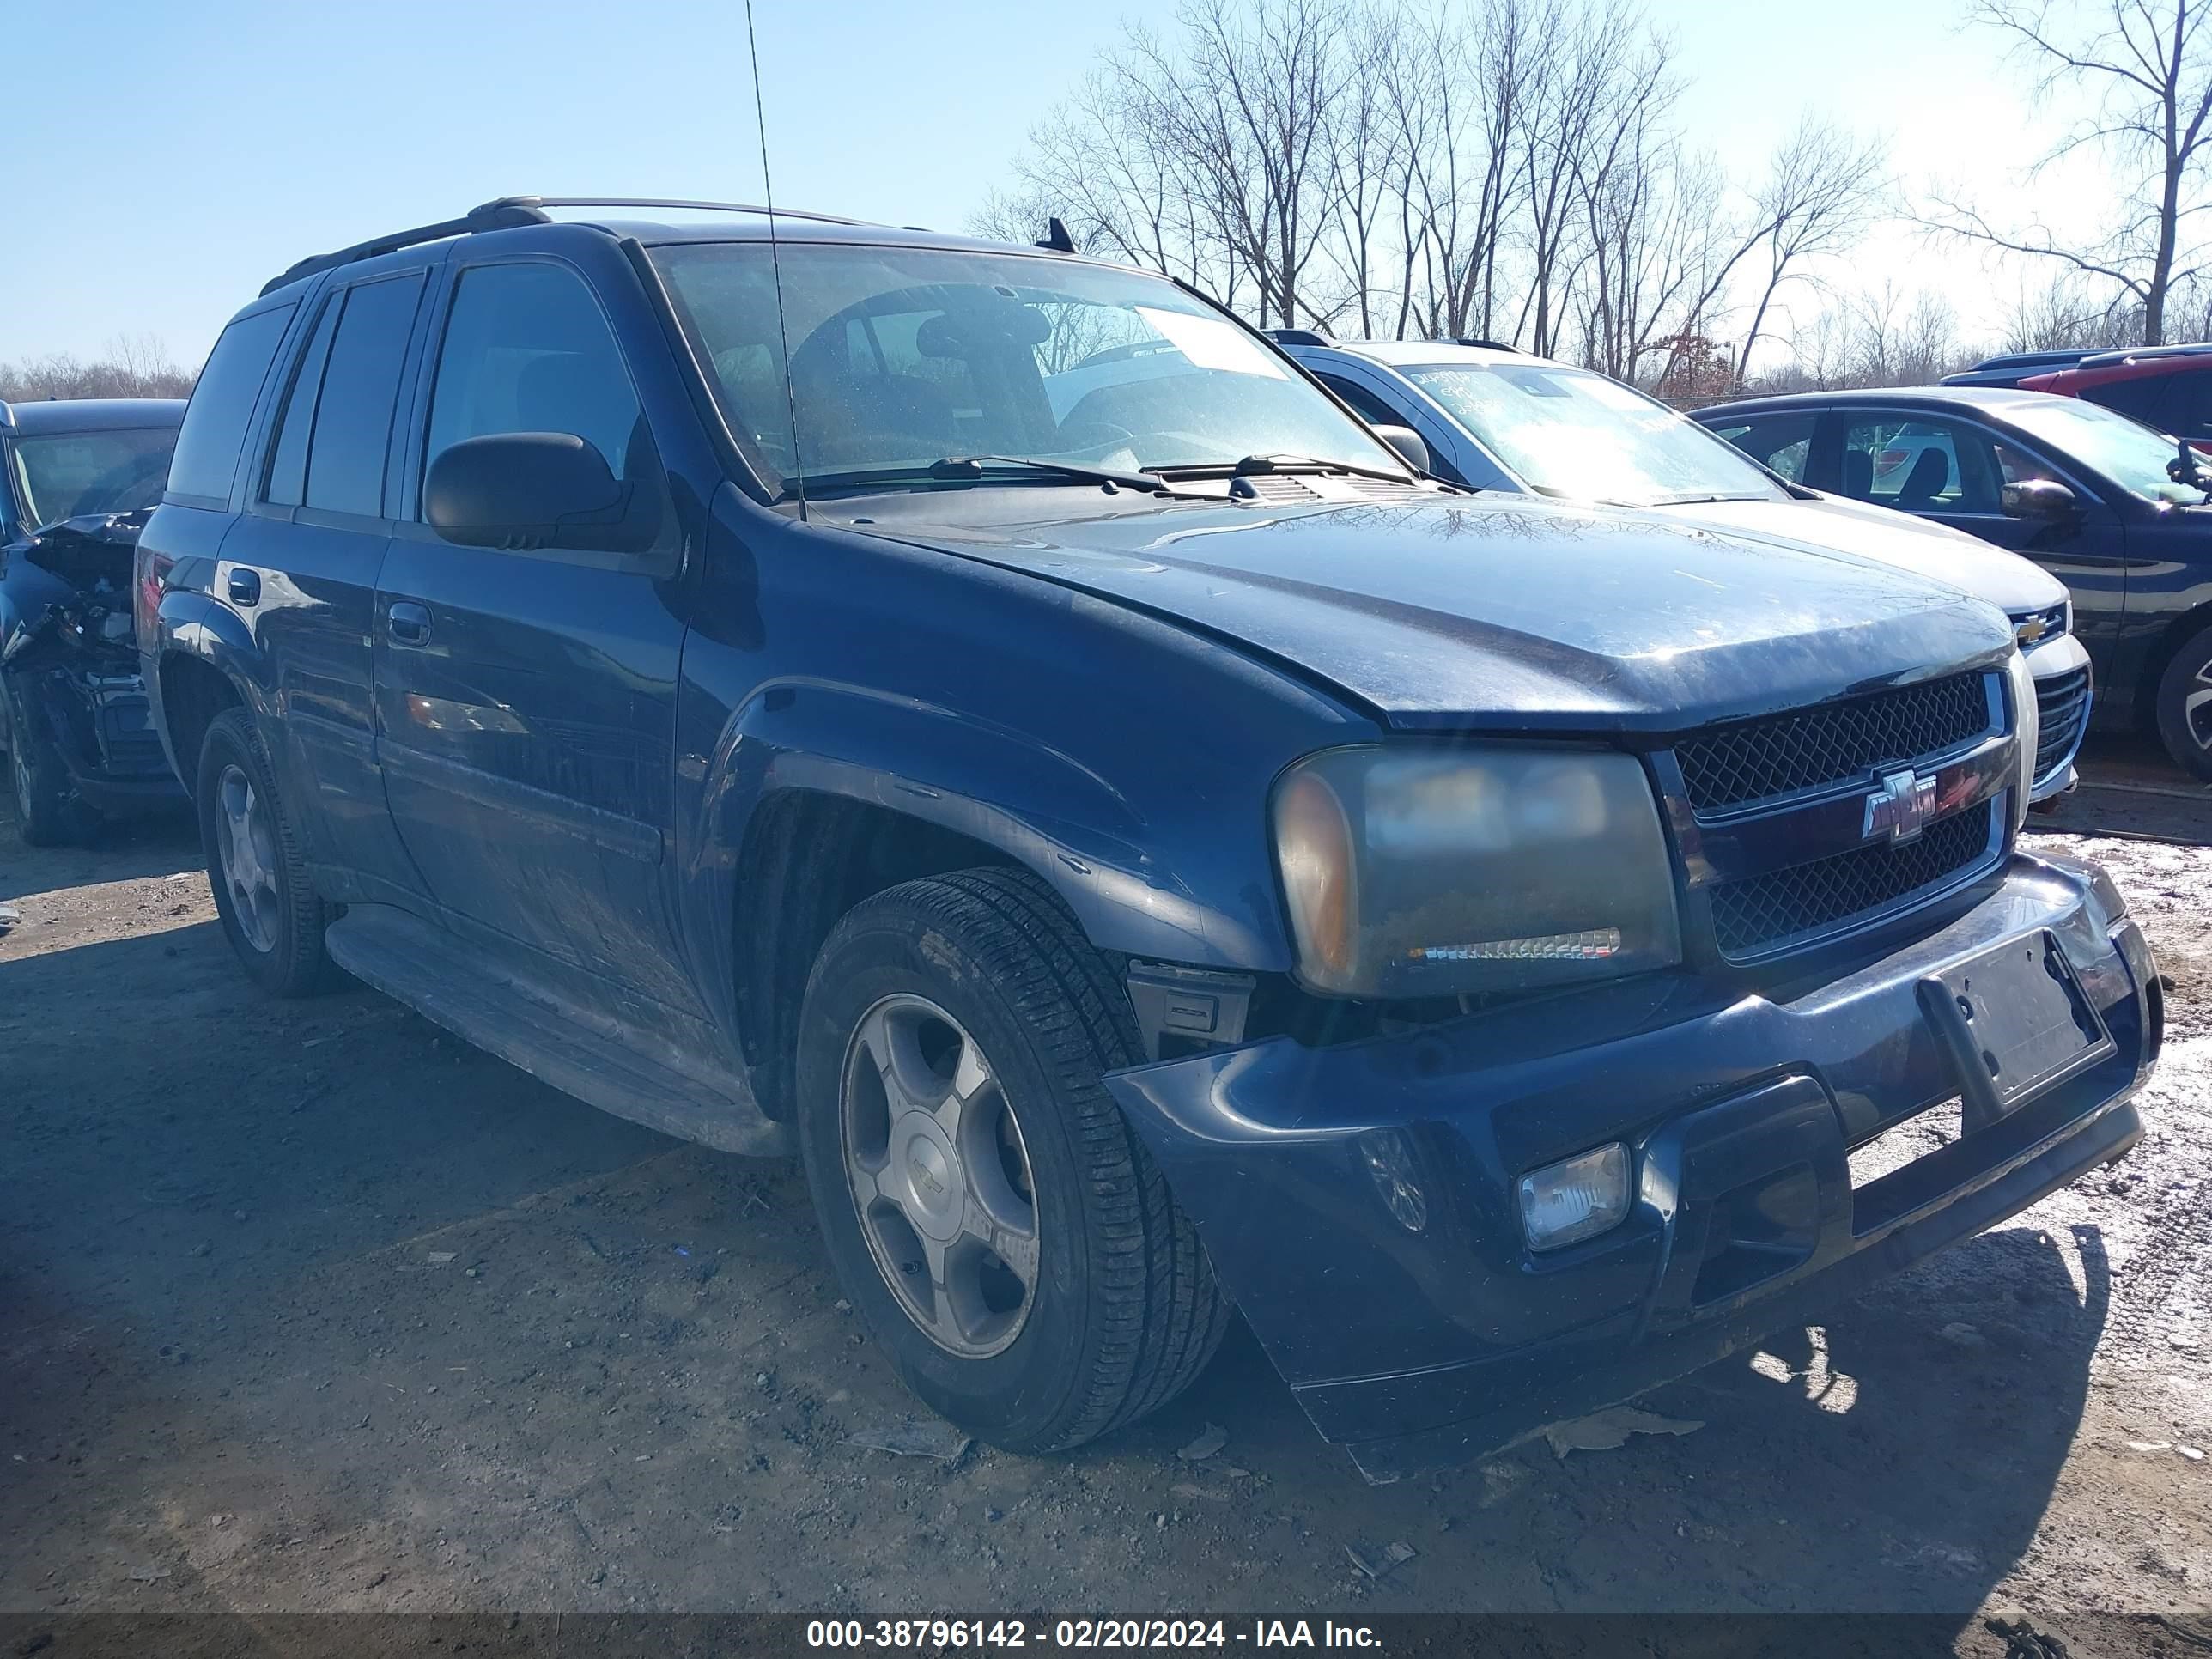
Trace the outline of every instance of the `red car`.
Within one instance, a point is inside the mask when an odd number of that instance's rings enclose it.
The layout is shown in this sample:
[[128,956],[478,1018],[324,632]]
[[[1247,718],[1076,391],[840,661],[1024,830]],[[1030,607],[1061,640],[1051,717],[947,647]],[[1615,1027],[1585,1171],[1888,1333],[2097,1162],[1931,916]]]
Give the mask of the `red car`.
[[2212,454],[2212,343],[2112,350],[2089,355],[2071,366],[2021,379],[2020,387],[2082,398],[2118,410],[2157,429],[2186,440],[2197,449]]

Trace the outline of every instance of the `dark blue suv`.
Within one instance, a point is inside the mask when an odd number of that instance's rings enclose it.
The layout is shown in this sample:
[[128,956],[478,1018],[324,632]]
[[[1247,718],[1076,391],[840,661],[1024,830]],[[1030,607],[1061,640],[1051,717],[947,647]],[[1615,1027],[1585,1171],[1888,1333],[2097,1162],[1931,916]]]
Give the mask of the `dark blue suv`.
[[[165,741],[195,796],[222,923],[253,980],[281,995],[316,988],[333,963],[587,1102],[731,1152],[801,1153],[831,1260],[856,1309],[917,1395],[1000,1446],[1067,1448],[1158,1407],[1197,1375],[1238,1308],[1321,1428],[1378,1480],[1466,1456],[1723,1354],[2125,1152],[2163,1021],[2143,940],[2100,872],[2017,849],[2035,738],[2033,688],[2002,613],[1903,573],[1618,512],[1451,490],[1419,476],[1262,337],[1168,279],[1071,255],[791,215],[687,223],[684,205],[514,199],[295,266],[235,318],[212,353],[139,554],[142,649]],[[1967,1133],[1926,1158],[1854,1179],[1852,1149],[1954,1100]]]

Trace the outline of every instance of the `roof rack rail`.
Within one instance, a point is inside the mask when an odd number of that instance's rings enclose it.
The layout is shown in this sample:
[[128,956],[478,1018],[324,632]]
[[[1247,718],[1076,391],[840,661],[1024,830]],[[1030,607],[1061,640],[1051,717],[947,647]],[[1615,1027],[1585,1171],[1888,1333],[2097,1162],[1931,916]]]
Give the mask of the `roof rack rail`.
[[459,217],[390,234],[330,252],[303,258],[264,285],[260,292],[264,296],[290,283],[351,263],[422,244],[485,231],[554,222],[545,209],[626,207],[725,211],[847,226],[862,225],[867,222],[810,211],[741,204],[662,198],[514,196],[499,198],[476,207]]

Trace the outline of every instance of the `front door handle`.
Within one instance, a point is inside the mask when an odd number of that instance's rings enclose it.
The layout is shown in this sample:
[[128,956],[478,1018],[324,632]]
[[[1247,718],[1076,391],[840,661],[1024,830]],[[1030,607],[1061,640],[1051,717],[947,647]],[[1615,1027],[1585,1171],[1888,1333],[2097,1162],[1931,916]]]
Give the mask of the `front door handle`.
[[421,647],[429,642],[432,629],[431,615],[425,605],[410,601],[394,601],[388,608],[386,620],[387,635],[395,643],[410,647]]
[[242,607],[252,607],[257,605],[261,596],[261,583],[258,573],[251,569],[234,568],[228,572],[226,585],[228,596],[231,602]]

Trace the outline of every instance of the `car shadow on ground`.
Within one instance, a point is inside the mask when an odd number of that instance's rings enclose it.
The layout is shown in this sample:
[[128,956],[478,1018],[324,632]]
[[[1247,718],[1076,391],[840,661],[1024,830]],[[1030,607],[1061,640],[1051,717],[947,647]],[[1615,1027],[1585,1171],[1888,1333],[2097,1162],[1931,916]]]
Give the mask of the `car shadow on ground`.
[[0,901],[99,882],[162,878],[204,867],[197,827],[185,808],[117,820],[100,825],[83,846],[44,848],[28,847],[19,836],[8,792],[0,789]]

